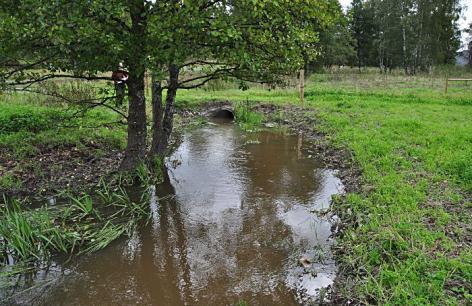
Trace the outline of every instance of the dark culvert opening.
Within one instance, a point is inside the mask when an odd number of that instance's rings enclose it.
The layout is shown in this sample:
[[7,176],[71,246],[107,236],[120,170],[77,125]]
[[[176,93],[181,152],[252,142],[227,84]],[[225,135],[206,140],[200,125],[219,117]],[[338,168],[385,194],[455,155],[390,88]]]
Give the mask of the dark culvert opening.
[[211,113],[210,117],[212,118],[219,119],[234,120],[234,114],[232,111],[225,109],[220,109]]

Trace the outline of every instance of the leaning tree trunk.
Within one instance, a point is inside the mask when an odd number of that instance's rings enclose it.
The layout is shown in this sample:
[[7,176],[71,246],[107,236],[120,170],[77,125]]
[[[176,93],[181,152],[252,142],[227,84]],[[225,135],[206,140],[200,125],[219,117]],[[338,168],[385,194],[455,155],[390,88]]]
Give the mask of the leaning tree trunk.
[[[169,65],[169,79],[167,89],[166,101],[164,113],[162,118],[162,94],[159,98],[159,87],[157,84],[154,85],[156,94],[155,103],[153,98],[153,137],[150,155],[153,156],[158,156],[159,158],[163,158],[166,152],[168,145],[170,136],[172,132],[173,126],[174,106],[176,94],[178,87],[179,68],[175,65]],[[161,88],[160,93],[163,93]]]
[[129,66],[128,95],[129,99],[128,122],[128,133],[127,146],[124,158],[121,165],[121,170],[135,170],[140,161],[145,159],[147,130],[146,121],[145,88],[145,83],[144,79],[145,73],[145,63],[146,55],[144,51],[145,49],[143,45],[146,41],[146,29],[147,25],[146,14],[146,9],[143,1],[139,0],[129,0],[129,7],[132,24],[130,32],[131,36],[130,43],[128,47],[129,54],[127,57],[127,62]]

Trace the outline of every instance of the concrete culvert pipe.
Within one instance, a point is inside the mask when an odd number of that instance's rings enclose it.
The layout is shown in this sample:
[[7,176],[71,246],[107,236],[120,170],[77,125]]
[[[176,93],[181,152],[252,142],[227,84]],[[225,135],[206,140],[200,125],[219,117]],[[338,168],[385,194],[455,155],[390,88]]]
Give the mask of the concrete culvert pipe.
[[219,109],[211,112],[210,115],[211,118],[222,119],[227,119],[234,120],[234,112],[228,109]]

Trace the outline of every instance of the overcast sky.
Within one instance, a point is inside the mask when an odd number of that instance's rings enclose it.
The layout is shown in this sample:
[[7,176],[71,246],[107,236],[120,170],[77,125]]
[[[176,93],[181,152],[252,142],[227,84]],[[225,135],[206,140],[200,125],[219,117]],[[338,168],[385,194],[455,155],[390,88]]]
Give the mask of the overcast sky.
[[[461,29],[466,28],[466,26],[472,22],[472,0],[461,0],[461,4],[466,6],[462,13],[463,17],[461,18],[460,23]],[[343,6],[345,8],[350,5],[351,1],[352,0],[339,0],[340,2]],[[467,36],[463,35],[463,39],[465,42],[466,37]]]

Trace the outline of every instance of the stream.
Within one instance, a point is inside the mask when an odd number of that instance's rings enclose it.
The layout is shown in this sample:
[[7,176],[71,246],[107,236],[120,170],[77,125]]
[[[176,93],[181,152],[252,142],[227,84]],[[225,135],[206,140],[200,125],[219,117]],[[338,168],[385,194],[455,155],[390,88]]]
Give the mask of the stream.
[[165,183],[156,187],[150,203],[151,219],[147,226],[140,228],[129,238],[121,238],[105,249],[92,255],[79,257],[63,263],[53,264],[48,271],[40,271],[28,282],[31,289],[9,300],[12,304],[61,305],[291,305],[308,304],[317,300],[325,289],[333,283],[337,269],[331,253],[331,224],[327,218],[315,213],[328,209],[332,195],[343,192],[343,186],[334,171],[324,168],[301,136],[292,136],[273,131],[245,132],[232,122],[217,121],[185,133],[181,144],[168,160],[168,178]]

